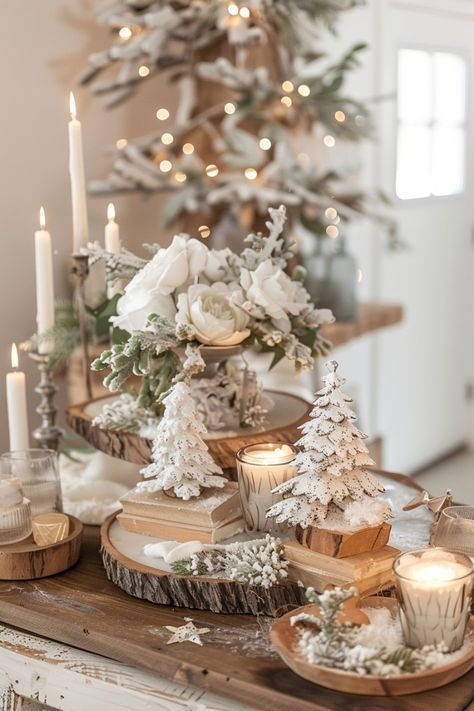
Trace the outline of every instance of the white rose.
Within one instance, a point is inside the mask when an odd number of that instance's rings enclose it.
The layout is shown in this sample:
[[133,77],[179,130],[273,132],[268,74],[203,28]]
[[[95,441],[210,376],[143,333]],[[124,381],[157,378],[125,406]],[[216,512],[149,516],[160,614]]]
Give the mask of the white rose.
[[246,294],[247,300],[263,308],[265,312],[273,321],[276,327],[285,333],[289,333],[291,329],[291,324],[287,314],[297,315],[307,308],[309,296],[307,291],[302,287],[301,283],[293,280],[283,271],[273,265],[269,258],[263,262],[253,272],[242,268],[240,282]]
[[205,345],[222,346],[238,345],[249,335],[250,331],[246,328],[249,318],[236,304],[243,304],[243,295],[240,289],[234,285],[228,285],[219,282],[211,285],[196,284],[190,286],[186,293],[181,293],[178,298],[178,311],[176,317],[176,322],[193,326],[196,339]]
[[229,270],[228,258],[232,256],[232,251],[228,248],[218,250],[209,250],[208,252],[206,265],[203,274],[211,283],[221,281],[224,279]]
[[144,328],[147,318],[152,312],[173,320],[176,312],[174,301],[170,295],[177,289],[200,273],[204,269],[207,260],[208,248],[196,239],[190,239],[183,235],[176,235],[169,247],[160,249],[148,263],[134,277],[125,288],[124,295],[119,299],[117,304],[118,316],[111,319],[114,325],[130,332]]

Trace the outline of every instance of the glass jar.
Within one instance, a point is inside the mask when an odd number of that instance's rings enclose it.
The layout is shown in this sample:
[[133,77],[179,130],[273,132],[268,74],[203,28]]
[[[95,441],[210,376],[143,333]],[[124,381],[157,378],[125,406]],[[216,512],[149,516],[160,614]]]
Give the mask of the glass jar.
[[31,502],[31,515],[35,516],[43,513],[62,512],[62,498],[59,475],[57,451],[46,449],[30,449],[13,451],[3,454],[0,459],[0,466],[3,476],[19,478],[24,496]]
[[19,479],[11,477],[0,477],[0,545],[4,545],[16,543],[28,537],[32,530],[32,521],[30,503],[23,495]]

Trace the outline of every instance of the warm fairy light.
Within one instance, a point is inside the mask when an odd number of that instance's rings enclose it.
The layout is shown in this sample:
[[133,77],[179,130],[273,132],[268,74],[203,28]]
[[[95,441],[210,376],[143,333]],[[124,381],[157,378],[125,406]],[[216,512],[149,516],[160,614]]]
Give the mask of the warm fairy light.
[[72,120],[76,119],[76,104],[73,92],[71,91],[69,95],[69,107],[71,118]]
[[131,38],[132,34],[132,32],[130,28],[125,26],[120,29],[119,34],[120,38],[124,40],[127,40]]
[[361,268],[357,269],[357,282],[360,283],[363,279],[363,273],[361,269],[359,269]]
[[191,143],[185,143],[182,148],[183,153],[186,155],[191,155],[194,151],[194,145]]
[[115,216],[116,216],[114,204],[110,202],[107,207],[107,218],[109,222],[115,220]]
[[206,239],[210,236],[211,232],[210,228],[206,225],[203,225],[198,228],[199,235],[200,233],[201,238]]
[[235,16],[239,14],[239,9],[237,5],[233,3],[230,3],[228,7],[228,13],[233,16]]
[[13,369],[17,369],[19,364],[18,353],[17,347],[15,343],[13,343],[11,349],[11,365]]
[[145,77],[149,75],[150,74],[150,70],[148,66],[144,65],[141,65],[138,70],[139,76],[141,77]]
[[270,150],[270,149],[272,145],[271,140],[265,137],[260,139],[259,144],[260,148],[265,151]]
[[281,99],[281,103],[287,107],[291,107],[293,102],[292,103],[292,99],[288,96],[283,96]]
[[283,82],[281,86],[283,91],[287,93],[292,93],[290,92],[294,91],[294,86],[292,82],[288,80],[283,81]]
[[41,230],[44,230],[45,228],[46,223],[45,216],[45,212],[43,206],[40,207],[39,216],[39,221]]
[[324,136],[323,141],[325,145],[326,146],[331,148],[335,146],[336,141],[333,135],[328,134]]
[[219,174],[219,170],[217,166],[214,164],[210,164],[206,166],[206,172],[207,176],[211,177],[215,177]]
[[175,177],[176,181],[181,183],[186,181],[187,180],[187,176],[185,173],[178,171],[177,173],[176,171]]
[[123,138],[116,140],[116,147],[117,149],[122,150],[126,146],[128,142],[127,139]]
[[172,163],[168,160],[165,159],[160,162],[159,167],[161,171],[165,173],[169,172],[172,168]]
[[303,97],[306,97],[310,95],[311,91],[309,86],[305,84],[301,84],[298,88],[297,90],[299,94]]
[[330,225],[326,227],[326,232],[329,237],[333,239],[337,238],[339,234],[339,232],[338,228],[334,225]]
[[235,113],[236,109],[235,105],[231,102],[227,102],[224,107],[224,109],[225,113],[231,115]]
[[250,17],[250,9],[244,6],[240,8],[239,13],[242,18],[246,18],[246,19]]
[[245,177],[249,180],[254,180],[257,176],[257,171],[253,168],[246,168],[244,172]]
[[308,154],[304,152],[301,152],[297,154],[297,158],[300,163],[304,166],[308,166],[310,163],[310,158]]
[[345,121],[346,117],[345,113],[341,110],[339,110],[335,112],[334,116],[337,122],[341,123]]
[[332,220],[336,219],[338,217],[338,213],[336,209],[333,207],[327,207],[325,211],[325,215],[327,219]]
[[166,145],[170,145],[174,141],[174,137],[171,133],[167,132],[162,134],[161,138],[161,142]]
[[161,121],[167,120],[169,117],[169,111],[165,108],[161,108],[157,110],[156,114],[156,118]]

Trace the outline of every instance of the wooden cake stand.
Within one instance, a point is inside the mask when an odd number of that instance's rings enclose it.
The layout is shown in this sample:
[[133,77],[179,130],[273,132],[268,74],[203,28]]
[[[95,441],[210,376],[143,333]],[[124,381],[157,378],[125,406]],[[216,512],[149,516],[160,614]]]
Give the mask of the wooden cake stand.
[[[306,421],[312,406],[302,398],[288,393],[273,391],[264,391],[275,403],[269,414],[267,426],[258,428],[241,428],[237,432],[227,433],[214,432],[206,441],[213,459],[224,469],[235,468],[235,455],[241,447],[265,441],[292,443],[299,437],[298,427]],[[98,415],[104,405],[113,403],[117,396],[108,396],[69,407],[66,420],[71,428],[93,446],[111,456],[137,464],[148,464],[151,460],[152,441],[132,432],[126,432],[100,428],[92,424],[93,419]]]
[[303,604],[306,600],[303,589],[294,582],[286,582],[267,589],[228,579],[200,576],[181,576],[172,572],[161,559],[155,559],[163,564],[163,568],[153,567],[151,563],[152,559],[145,557],[142,551],[145,544],[153,542],[152,538],[123,530],[113,513],[104,523],[101,528],[101,555],[108,579],[130,595],[155,603],[222,613],[245,614],[277,616]]

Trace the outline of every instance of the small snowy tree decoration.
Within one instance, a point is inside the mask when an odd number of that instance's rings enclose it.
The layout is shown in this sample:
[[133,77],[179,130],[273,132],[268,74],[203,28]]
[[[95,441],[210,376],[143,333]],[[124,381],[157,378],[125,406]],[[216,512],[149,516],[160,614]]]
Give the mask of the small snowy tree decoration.
[[164,399],[165,411],[157,430],[153,446],[153,462],[141,472],[148,481],[140,482],[136,488],[143,491],[173,490],[175,495],[181,499],[188,500],[192,497],[199,496],[203,488],[222,487],[226,484],[222,470],[213,460],[203,439],[207,431],[199,415],[188,385],[183,382],[178,382]]
[[317,394],[310,420],[301,426],[303,435],[296,443],[301,449],[294,460],[299,472],[297,476],[277,487],[273,492],[287,496],[268,510],[267,516],[275,517],[278,523],[287,521],[289,525],[299,525],[303,528],[313,525],[321,525],[328,528],[348,529],[363,525],[377,525],[391,516],[391,508],[386,502],[375,498],[385,489],[374,475],[364,468],[374,464],[362,440],[366,438],[353,424],[357,417],[347,404],[353,401],[342,392],[341,387],[346,381],[336,373],[338,365],[335,361],[328,361],[327,366],[329,373],[323,380],[325,385]]

